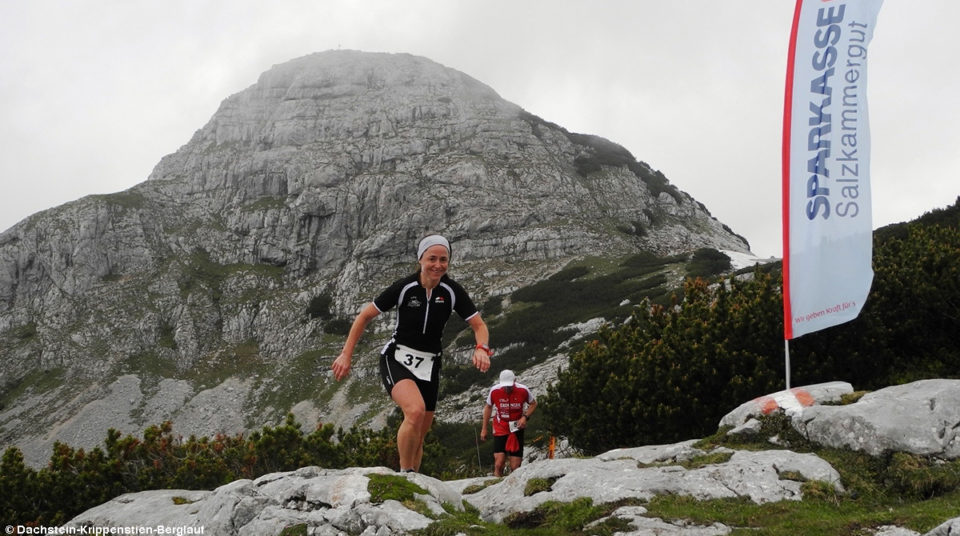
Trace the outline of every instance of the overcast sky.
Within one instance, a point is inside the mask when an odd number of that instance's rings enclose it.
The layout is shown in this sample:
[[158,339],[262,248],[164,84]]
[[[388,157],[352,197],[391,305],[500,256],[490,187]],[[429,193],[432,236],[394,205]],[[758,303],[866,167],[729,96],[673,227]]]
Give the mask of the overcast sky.
[[[718,219],[749,240],[755,255],[781,256],[781,137],[786,54],[795,0],[615,0],[273,0],[0,0],[0,232],[32,214],[90,194],[116,193],[144,181],[160,157],[175,151],[211,118],[223,99],[252,85],[270,66],[312,53],[336,48],[418,54],[474,77],[524,109],[574,132],[595,134],[620,144],[703,204]],[[886,0],[880,12],[869,56],[869,95],[872,147],[873,227],[908,220],[953,203],[960,193],[960,73],[954,62],[960,43],[958,0]]]

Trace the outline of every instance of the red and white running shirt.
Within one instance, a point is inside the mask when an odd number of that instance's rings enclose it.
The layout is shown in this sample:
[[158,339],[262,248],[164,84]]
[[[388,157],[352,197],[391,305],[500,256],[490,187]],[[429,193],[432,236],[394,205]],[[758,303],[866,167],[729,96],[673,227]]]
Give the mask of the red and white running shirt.
[[492,407],[493,423],[492,427],[494,436],[508,435],[510,433],[509,422],[518,420],[523,414],[525,404],[533,403],[535,398],[527,386],[515,382],[513,391],[507,394],[507,385],[499,384],[493,387],[489,392],[485,403]]

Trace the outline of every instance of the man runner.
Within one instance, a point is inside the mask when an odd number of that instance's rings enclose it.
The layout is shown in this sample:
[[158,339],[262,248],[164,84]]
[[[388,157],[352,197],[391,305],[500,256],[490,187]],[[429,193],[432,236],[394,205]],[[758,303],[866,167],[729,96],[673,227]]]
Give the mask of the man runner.
[[509,455],[511,472],[521,466],[523,453],[524,430],[530,417],[537,405],[535,398],[528,387],[516,382],[516,375],[510,370],[506,369],[501,372],[498,383],[489,391],[483,411],[483,418],[480,435],[481,441],[485,441],[487,436],[487,425],[491,420],[494,438],[494,476],[501,477]]

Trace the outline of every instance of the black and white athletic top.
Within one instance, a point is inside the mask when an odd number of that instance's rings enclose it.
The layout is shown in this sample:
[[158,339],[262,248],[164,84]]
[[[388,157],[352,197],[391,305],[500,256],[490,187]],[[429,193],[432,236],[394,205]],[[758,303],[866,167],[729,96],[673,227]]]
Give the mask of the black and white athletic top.
[[392,341],[418,350],[439,354],[442,349],[442,334],[444,327],[452,312],[456,311],[465,321],[478,314],[476,307],[462,286],[444,274],[437,287],[433,289],[428,300],[427,289],[419,283],[419,272],[395,282],[374,299],[374,306],[382,313],[397,307],[397,320]]

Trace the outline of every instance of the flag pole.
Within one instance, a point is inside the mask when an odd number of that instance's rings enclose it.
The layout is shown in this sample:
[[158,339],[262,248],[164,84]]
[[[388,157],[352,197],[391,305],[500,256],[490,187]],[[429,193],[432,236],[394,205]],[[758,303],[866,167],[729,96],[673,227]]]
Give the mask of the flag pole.
[[789,339],[785,339],[785,376],[786,388],[788,391],[791,387],[791,378],[790,371],[791,367],[790,363],[789,344]]

